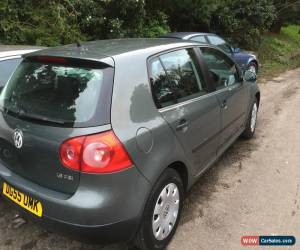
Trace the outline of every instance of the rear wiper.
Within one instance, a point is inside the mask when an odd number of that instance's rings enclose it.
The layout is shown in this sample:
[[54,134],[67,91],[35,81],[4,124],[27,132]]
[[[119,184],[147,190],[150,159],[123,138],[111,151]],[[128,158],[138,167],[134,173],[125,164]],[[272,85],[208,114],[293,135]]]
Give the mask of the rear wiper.
[[26,111],[22,109],[21,109],[17,112],[17,116],[21,118],[34,120],[38,121],[47,122],[58,124],[64,125],[65,124],[70,123],[70,122],[58,119],[53,118],[49,118],[45,116],[37,114],[29,113]]
[[14,111],[9,109],[5,107],[0,107],[0,111],[6,114],[7,114],[24,119],[32,120],[46,123],[50,123],[62,125],[66,125],[73,124],[73,121],[67,120],[62,120],[53,118],[49,118],[45,116],[37,114],[31,113],[30,113],[24,109],[20,108],[17,109],[17,111]]

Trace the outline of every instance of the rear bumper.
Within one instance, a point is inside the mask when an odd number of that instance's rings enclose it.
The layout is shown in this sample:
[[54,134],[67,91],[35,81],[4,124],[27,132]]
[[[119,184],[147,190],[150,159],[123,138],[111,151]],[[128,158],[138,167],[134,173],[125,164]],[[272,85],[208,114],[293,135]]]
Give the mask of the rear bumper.
[[4,181],[11,185],[20,191],[40,201],[43,207],[43,216],[40,218],[24,210],[16,204],[16,207],[28,217],[37,221],[51,231],[62,233],[76,239],[107,243],[121,241],[126,241],[133,238],[138,228],[146,200],[151,189],[149,184],[143,176],[139,172],[135,166],[131,168],[121,172],[105,175],[94,175],[82,174],[77,191],[72,195],[61,193],[51,190],[45,188],[27,180],[15,174],[0,164],[0,180],[1,190]]
[[44,219],[37,221],[41,226],[53,232],[60,233],[68,237],[85,242],[94,243],[105,243],[124,242],[133,239],[138,228],[139,224],[139,218],[128,219],[126,220],[104,225],[82,225],[66,223],[66,222],[47,217],[42,218]]

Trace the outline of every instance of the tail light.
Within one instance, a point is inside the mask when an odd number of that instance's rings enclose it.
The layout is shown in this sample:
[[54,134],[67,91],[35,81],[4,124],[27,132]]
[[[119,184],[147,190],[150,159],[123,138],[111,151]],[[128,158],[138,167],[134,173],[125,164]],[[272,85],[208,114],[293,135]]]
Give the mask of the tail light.
[[42,56],[35,56],[37,57],[33,57],[37,60],[41,62],[48,63],[65,63],[68,61],[64,58],[60,57]]
[[60,147],[60,155],[61,161],[64,166],[74,170],[90,173],[109,173],[119,171],[128,168],[132,166],[132,162],[128,154],[121,143],[112,131],[86,136],[72,138],[65,141]]

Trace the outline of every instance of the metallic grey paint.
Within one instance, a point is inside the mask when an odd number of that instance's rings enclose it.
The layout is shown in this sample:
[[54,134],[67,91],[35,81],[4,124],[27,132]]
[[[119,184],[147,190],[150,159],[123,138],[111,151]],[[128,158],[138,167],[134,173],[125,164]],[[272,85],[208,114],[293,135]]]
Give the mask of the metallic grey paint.
[[[115,68],[111,109],[111,121],[108,125],[85,128],[62,128],[46,126],[23,121],[13,118],[1,113],[0,118],[0,138],[7,143],[13,144],[11,135],[16,128],[22,129],[24,134],[24,143],[32,157],[26,167],[30,170],[27,175],[18,173],[18,168],[0,162],[0,185],[4,181],[42,201],[45,209],[44,214],[46,220],[50,220],[54,224],[65,224],[73,228],[85,230],[104,228],[109,235],[116,240],[122,235],[126,238],[132,238],[138,226],[148,197],[154,184],[165,169],[175,164],[184,168],[187,173],[187,184],[185,188],[189,189],[198,178],[234,141],[243,131],[253,101],[259,90],[256,83],[244,81],[234,88],[228,87],[221,91],[212,92],[188,101],[158,110],[154,102],[147,69],[147,63],[148,59],[160,53],[176,49],[189,47],[198,48],[200,43],[181,41],[175,41],[171,39],[126,39],[93,42],[85,44],[80,49],[73,45],[36,52],[30,55],[42,55],[72,57],[106,62]],[[133,166],[127,170],[110,174],[92,174],[80,173],[61,167],[58,156],[58,147],[65,139],[76,136],[97,133],[112,129],[127,150],[133,162]],[[67,181],[56,179],[55,175],[59,171],[72,175],[75,181],[71,184]],[[34,152],[52,154],[53,159],[44,163],[42,158],[34,157]],[[200,57],[201,71],[211,91],[213,89]],[[185,128],[177,130],[178,122],[184,118],[190,122]],[[33,178],[34,174],[33,169],[41,172],[41,179]],[[122,231],[117,231],[113,224],[122,223]],[[225,111],[222,107],[222,102],[226,99],[228,107]]]

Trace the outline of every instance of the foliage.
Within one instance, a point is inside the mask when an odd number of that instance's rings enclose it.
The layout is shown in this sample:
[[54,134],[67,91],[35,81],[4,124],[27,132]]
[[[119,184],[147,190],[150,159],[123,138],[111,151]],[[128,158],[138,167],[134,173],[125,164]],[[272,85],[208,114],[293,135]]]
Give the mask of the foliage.
[[77,38],[84,38],[83,34],[79,32],[77,24],[77,14],[72,3],[68,0],[62,0],[58,1],[52,0],[29,1],[15,0],[2,0],[0,3],[0,41],[5,43],[20,44],[52,45],[54,45],[69,43]]
[[117,0],[113,1],[108,1],[105,6],[107,22],[106,23],[104,33],[101,37],[109,38],[130,37],[155,37],[161,34],[169,31],[169,29],[166,20],[166,15],[165,15],[157,10],[152,14],[148,14],[146,10],[146,4],[144,0]]
[[216,12],[218,16],[216,27],[217,31],[223,35],[228,36],[235,42],[246,47],[259,47],[261,35],[264,31],[268,30],[271,25],[276,17],[275,12],[274,6],[271,1],[267,0],[262,0],[258,1],[254,0],[242,0],[238,1],[232,0],[227,0],[229,1],[224,1],[223,5],[220,5]]
[[265,76],[269,76],[273,74],[277,74],[287,69],[293,68],[299,66],[300,66],[300,36],[299,32],[300,28],[300,25],[289,25],[282,28],[280,34],[266,34],[263,38],[262,43],[258,51],[259,58],[262,65],[262,74]]
[[157,0],[148,0],[147,3],[148,10],[150,11],[156,8],[159,8],[169,16],[168,22],[172,31],[209,31],[210,27],[211,17],[218,6],[218,2],[223,2],[216,0],[166,0],[158,2]]
[[276,11],[275,10],[277,17],[274,21],[271,27],[271,31],[277,33],[281,32],[280,31],[282,26],[286,23],[300,23],[300,0],[273,0],[273,1]]
[[0,3],[0,42],[11,44],[31,44],[51,46],[55,45],[71,43],[77,40],[85,40],[128,37],[138,37],[142,36],[149,37],[154,37],[164,33],[169,32],[169,27],[166,21],[166,15],[158,11],[152,13],[152,15],[147,15],[145,8],[145,2],[141,0],[114,0],[110,1],[90,0],[80,1],[82,0],[43,0],[39,1],[31,0],[2,0]]
[[[287,16],[286,21],[296,21],[299,17],[298,7],[294,3],[300,0],[180,0],[167,0],[161,1],[151,0],[41,0],[0,0],[0,43],[17,44],[32,44],[49,46],[72,43],[78,40],[87,40],[128,37],[154,37],[170,31],[191,31],[216,32],[222,35],[244,47],[255,47],[259,45],[262,34],[278,21]],[[293,15],[287,15],[286,10],[292,10]]]

